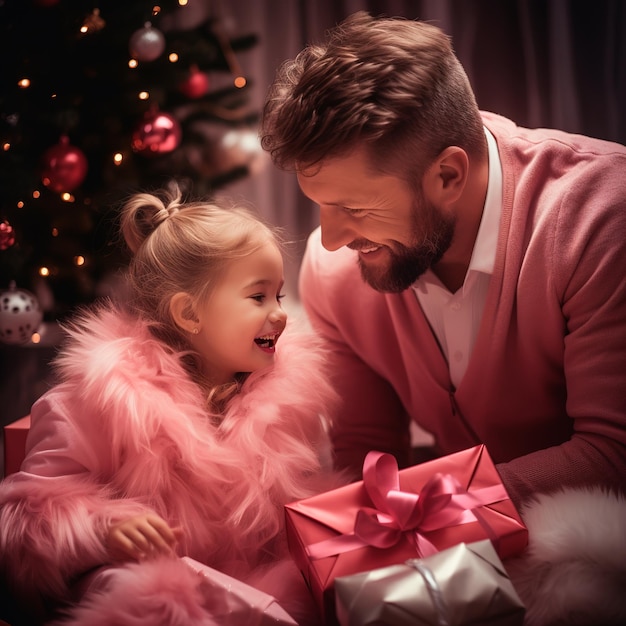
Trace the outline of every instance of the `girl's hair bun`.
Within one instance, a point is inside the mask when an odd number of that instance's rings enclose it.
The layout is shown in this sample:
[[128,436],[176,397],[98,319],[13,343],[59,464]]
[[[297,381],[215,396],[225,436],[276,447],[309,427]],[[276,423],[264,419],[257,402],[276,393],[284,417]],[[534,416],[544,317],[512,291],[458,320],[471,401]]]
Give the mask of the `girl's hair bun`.
[[121,219],[121,231],[130,250],[135,253],[152,232],[178,211],[182,204],[182,194],[177,184],[173,183],[167,190],[162,190],[158,194],[148,193],[138,193],[131,197],[122,208]]

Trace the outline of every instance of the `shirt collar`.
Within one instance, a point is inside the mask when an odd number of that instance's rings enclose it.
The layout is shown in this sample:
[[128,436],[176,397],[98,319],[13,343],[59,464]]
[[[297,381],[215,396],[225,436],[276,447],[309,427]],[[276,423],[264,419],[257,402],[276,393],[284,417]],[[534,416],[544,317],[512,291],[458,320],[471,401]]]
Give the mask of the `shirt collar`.
[[502,207],[502,169],[496,142],[494,137],[488,129],[484,128],[487,140],[489,160],[488,187],[481,221],[467,272],[476,271],[491,274],[494,267],[500,218]]

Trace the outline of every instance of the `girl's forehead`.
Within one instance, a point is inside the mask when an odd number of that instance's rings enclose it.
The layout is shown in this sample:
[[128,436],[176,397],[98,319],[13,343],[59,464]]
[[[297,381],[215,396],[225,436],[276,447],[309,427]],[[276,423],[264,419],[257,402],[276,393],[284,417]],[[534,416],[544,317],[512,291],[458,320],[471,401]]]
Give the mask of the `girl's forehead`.
[[242,250],[243,254],[231,259],[225,263],[223,273],[218,281],[249,281],[253,276],[255,280],[274,281],[278,278],[282,279],[283,265],[282,252],[278,244],[271,236],[265,235],[258,238],[255,245],[251,245],[248,251]]

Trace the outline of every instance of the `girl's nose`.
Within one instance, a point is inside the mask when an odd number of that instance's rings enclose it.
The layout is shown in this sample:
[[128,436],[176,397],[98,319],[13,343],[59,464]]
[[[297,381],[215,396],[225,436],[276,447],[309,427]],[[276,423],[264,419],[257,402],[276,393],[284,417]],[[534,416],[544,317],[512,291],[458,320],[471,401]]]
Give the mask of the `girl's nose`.
[[269,316],[269,320],[273,325],[279,325],[282,329],[286,324],[287,318],[287,314],[280,306],[276,306],[272,311]]

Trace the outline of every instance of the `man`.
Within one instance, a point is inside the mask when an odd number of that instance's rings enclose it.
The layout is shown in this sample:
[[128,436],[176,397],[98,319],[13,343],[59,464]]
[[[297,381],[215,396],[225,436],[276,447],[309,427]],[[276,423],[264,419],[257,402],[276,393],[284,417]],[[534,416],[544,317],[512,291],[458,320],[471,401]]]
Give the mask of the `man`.
[[331,367],[342,399],[332,431],[336,463],[360,476],[364,455],[371,449],[393,452],[402,467],[410,462],[410,419],[433,435],[439,455],[485,443],[513,500],[519,505],[531,496],[560,488],[599,485],[624,491],[626,474],[626,148],[617,144],[553,130],[527,130],[500,116],[479,111],[466,74],[454,54],[448,36],[431,24],[399,19],[376,19],[359,12],[330,32],[327,44],[309,46],[280,69],[266,102],[261,133],[263,144],[279,167],[295,169],[302,192],[320,206],[320,227],[310,236],[300,275],[300,295],[312,324],[333,348]]

